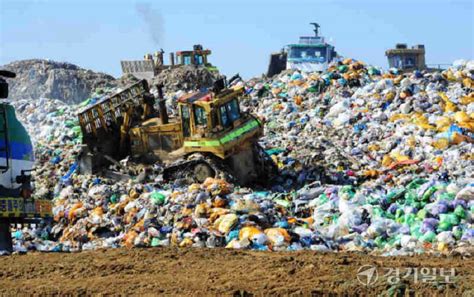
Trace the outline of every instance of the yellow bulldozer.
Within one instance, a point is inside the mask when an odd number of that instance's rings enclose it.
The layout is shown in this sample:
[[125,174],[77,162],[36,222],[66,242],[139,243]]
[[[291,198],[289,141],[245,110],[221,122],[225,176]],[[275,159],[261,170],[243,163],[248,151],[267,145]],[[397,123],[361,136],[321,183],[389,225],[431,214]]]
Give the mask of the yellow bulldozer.
[[172,69],[187,65],[193,65],[197,67],[204,67],[212,72],[219,73],[218,69],[210,63],[208,58],[212,52],[208,49],[204,49],[201,44],[194,45],[192,50],[178,51],[175,53],[170,51],[169,58],[169,65],[166,65],[164,59],[164,50],[157,51],[153,54],[145,54],[143,60],[125,60],[121,61],[121,66],[123,74],[131,74],[139,79],[147,79],[149,80],[156,76],[165,69]]
[[256,117],[240,110],[239,100],[243,93],[243,87],[227,88],[224,80],[217,81],[212,89],[187,94],[178,99],[176,116],[169,116],[161,87],[157,85],[158,97],[152,95],[146,80],[141,80],[120,91],[84,108],[78,114],[85,147],[80,159],[80,170],[95,173],[105,170],[108,165],[128,156],[143,163],[161,162],[164,166],[163,177],[166,180],[184,176],[200,183],[207,178],[224,174],[241,184],[248,184],[275,171],[276,167],[271,159],[259,145],[258,140],[263,134],[263,122]]

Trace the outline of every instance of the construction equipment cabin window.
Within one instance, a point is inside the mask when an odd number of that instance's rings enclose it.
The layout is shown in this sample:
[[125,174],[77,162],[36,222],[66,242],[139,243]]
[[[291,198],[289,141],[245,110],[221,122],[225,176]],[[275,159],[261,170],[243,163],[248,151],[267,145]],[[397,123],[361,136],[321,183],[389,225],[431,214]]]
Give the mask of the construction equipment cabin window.
[[186,65],[191,65],[191,56],[183,56],[183,61],[184,59],[183,64]]
[[405,67],[414,67],[415,65],[415,57],[411,56],[407,57],[406,56],[405,63]]
[[196,65],[202,65],[203,63],[203,57],[200,55],[196,54],[194,57]]
[[204,109],[205,108],[203,108],[199,106],[194,106],[194,113],[195,125],[198,126],[207,127],[207,115]]
[[231,122],[228,116],[226,107],[227,106],[223,105],[218,109],[220,110],[221,122],[222,126],[226,128],[230,126],[231,124]]
[[190,135],[190,116],[189,107],[185,105],[182,105],[181,108],[181,114],[183,130],[183,136],[185,137],[189,137]]
[[240,118],[240,113],[238,101],[235,99],[234,99],[228,103],[227,106],[229,114],[230,120],[233,122],[238,119]]
[[238,101],[235,99],[220,107],[221,121],[222,125],[226,128],[230,126],[232,123],[240,118],[240,113]]

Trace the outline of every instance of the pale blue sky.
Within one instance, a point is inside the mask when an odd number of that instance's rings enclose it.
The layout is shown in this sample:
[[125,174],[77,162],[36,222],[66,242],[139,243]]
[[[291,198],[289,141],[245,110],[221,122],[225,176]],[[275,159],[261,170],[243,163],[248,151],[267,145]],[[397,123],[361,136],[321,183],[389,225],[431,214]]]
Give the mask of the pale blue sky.
[[166,52],[191,48],[193,44],[200,43],[213,51],[210,61],[228,75],[239,72],[246,78],[266,72],[270,52],[277,51],[286,44],[296,42],[300,35],[312,35],[310,22],[318,22],[321,26],[321,33],[332,42],[339,54],[358,59],[376,65],[387,67],[384,51],[399,42],[414,44],[425,44],[427,63],[449,63],[458,58],[474,59],[474,0],[398,0],[394,1],[372,0],[333,0],[275,0],[271,1],[245,0],[238,1],[210,0],[171,0],[167,1],[89,0],[84,1],[66,0],[42,1],[0,0],[0,65],[16,60],[30,58],[48,58],[54,60],[71,62],[83,67],[105,72],[117,76],[121,73],[119,61],[123,59],[140,59],[144,53],[163,48]]

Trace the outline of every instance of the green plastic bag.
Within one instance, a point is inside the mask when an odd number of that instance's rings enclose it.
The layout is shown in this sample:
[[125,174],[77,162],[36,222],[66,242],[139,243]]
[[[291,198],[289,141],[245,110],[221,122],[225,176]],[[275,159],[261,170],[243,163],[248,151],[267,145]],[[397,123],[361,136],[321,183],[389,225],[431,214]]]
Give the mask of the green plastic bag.
[[453,226],[452,225],[450,222],[444,221],[445,222],[440,222],[438,225],[437,231],[440,232],[444,231],[448,231],[452,229]]
[[110,203],[115,204],[118,202],[118,195],[116,194],[112,194],[109,199]]
[[349,68],[348,67],[347,65],[342,65],[338,67],[338,71],[342,73],[343,73],[347,72]]
[[417,214],[416,217],[421,220],[422,220],[426,217],[427,213],[427,210],[425,209],[420,209]]
[[154,192],[150,195],[150,199],[151,199],[153,204],[156,205],[160,205],[164,204],[166,200],[166,196],[158,192]]
[[151,246],[154,247],[159,246],[160,242],[160,240],[158,238],[154,237],[151,242]]
[[436,234],[432,231],[428,231],[419,238],[422,242],[433,242],[435,240],[436,236]]
[[453,227],[454,226],[459,224],[459,220],[457,216],[453,213],[449,213],[449,214],[439,214],[440,220],[437,231],[438,230],[441,231],[447,231],[452,229]]
[[455,194],[451,193],[442,193],[438,198],[438,200],[445,200],[450,201],[454,200],[455,196]]
[[423,184],[427,182],[425,181],[427,180],[418,178],[414,180],[407,185],[407,189],[411,190],[415,189],[417,189]]
[[435,186],[431,186],[433,187],[428,188],[427,192],[426,190],[425,192],[422,196],[422,201],[428,201],[432,195],[434,193],[439,189]]
[[466,214],[464,208],[460,205],[459,205],[455,208],[454,213],[458,218],[462,219],[466,218]]
[[441,214],[439,215],[440,219],[440,222],[446,221],[451,223],[453,225],[458,225],[459,223],[459,218],[455,215],[457,214],[451,213],[447,213],[449,214]]
[[319,202],[318,200],[318,205],[321,205],[329,201],[329,199],[325,193],[321,194],[318,198]]
[[404,196],[405,200],[405,204],[408,205],[413,205],[417,200],[417,196],[415,192],[411,190],[409,191],[407,191]]
[[458,240],[462,237],[463,233],[462,229],[457,226],[453,228],[452,233],[455,239]]
[[416,219],[415,215],[411,213],[407,214],[405,214],[404,217],[404,221],[403,219],[404,223],[405,223],[411,226],[412,225],[413,225]]
[[384,211],[379,207],[375,206],[373,209],[373,217],[384,217]]
[[416,238],[418,239],[422,237],[424,233],[420,232],[421,223],[419,222],[417,222],[410,226],[410,234]]
[[384,239],[380,236],[379,236],[375,238],[374,242],[377,246],[378,248],[382,248],[384,247],[386,243]]
[[401,189],[390,192],[386,197],[388,203],[391,203],[399,199],[404,194],[406,190],[404,189]]

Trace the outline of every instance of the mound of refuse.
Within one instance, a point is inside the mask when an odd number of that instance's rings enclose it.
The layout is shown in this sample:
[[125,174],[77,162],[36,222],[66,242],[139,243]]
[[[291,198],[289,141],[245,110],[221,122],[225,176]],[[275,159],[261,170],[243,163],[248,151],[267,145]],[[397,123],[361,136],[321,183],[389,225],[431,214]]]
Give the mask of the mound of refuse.
[[10,99],[14,100],[25,99],[52,98],[60,100],[69,104],[82,102],[94,91],[99,88],[109,88],[116,87],[115,78],[106,74],[84,69],[69,63],[38,59],[16,61],[0,67],[0,68],[16,72],[17,78],[7,80],[10,86]]
[[181,90],[186,91],[212,87],[215,81],[221,77],[218,72],[209,70],[205,67],[198,67],[191,65],[182,66],[163,70],[157,76],[153,78],[152,83],[154,85],[163,85],[165,90],[172,92]]
[[[75,251],[101,248],[159,246],[200,247],[221,247],[275,251],[310,249],[320,251],[361,251],[392,255],[419,253],[472,253],[474,244],[474,93],[472,82],[474,78],[474,61],[456,61],[448,70],[433,73],[417,72],[402,74],[393,69],[386,73],[355,60],[349,59],[331,66],[324,74],[288,71],[272,78],[257,78],[233,83],[245,87],[246,98],[242,103],[241,110],[254,112],[266,121],[265,134],[260,143],[278,166],[279,174],[269,189],[242,188],[222,179],[209,179],[201,184],[177,182],[164,183],[160,176],[160,164],[155,164],[144,177],[138,175],[141,169],[125,162],[133,179],[119,182],[96,176],[78,174],[77,161],[81,136],[75,113],[80,106],[71,106],[47,99],[15,102],[19,117],[36,135],[34,139],[37,162],[33,173],[34,197],[54,199],[54,221],[40,226],[13,230],[16,251]],[[168,103],[172,103],[180,92],[167,92]]]

